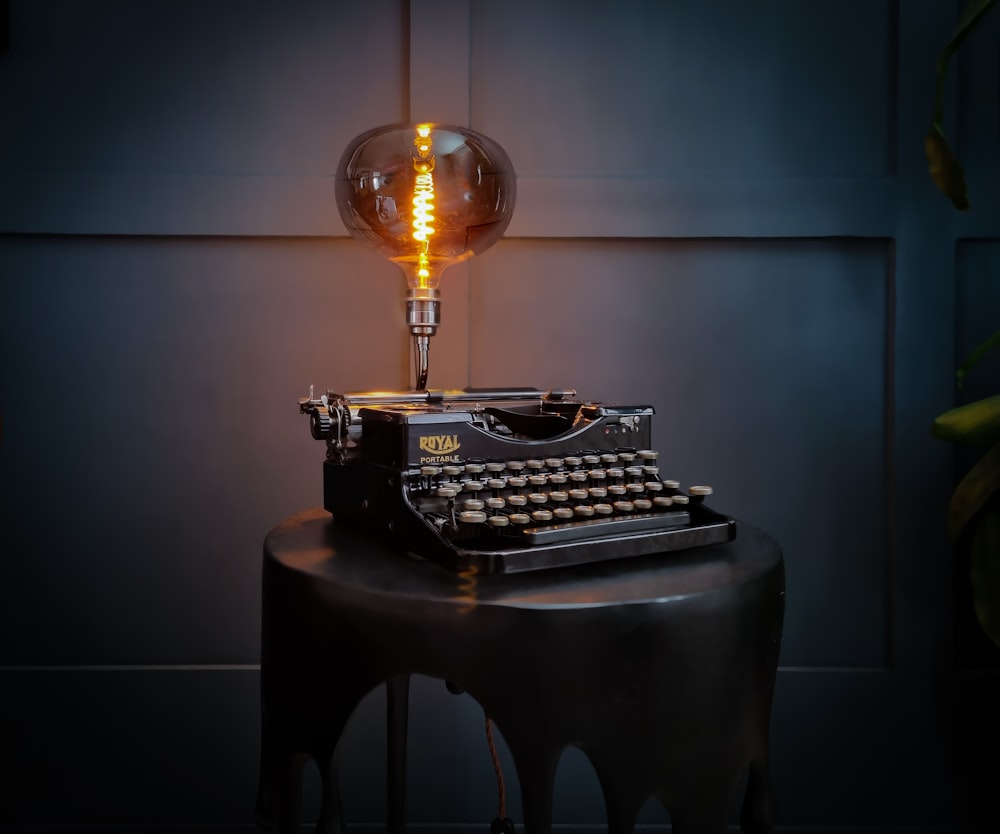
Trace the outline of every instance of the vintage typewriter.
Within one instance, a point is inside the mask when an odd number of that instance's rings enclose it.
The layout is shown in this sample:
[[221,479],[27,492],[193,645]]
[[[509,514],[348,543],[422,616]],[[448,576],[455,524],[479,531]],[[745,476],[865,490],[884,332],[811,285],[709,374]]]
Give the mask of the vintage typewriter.
[[328,445],[324,469],[324,507],[341,523],[360,525],[399,549],[455,570],[490,574],[520,572],[665,552],[727,541],[735,536],[735,522],[705,506],[710,487],[682,485],[661,475],[658,454],[651,446],[652,407],[580,401],[573,390],[467,390],[457,391],[371,392],[310,396],[299,400],[300,412],[309,415],[312,435]]

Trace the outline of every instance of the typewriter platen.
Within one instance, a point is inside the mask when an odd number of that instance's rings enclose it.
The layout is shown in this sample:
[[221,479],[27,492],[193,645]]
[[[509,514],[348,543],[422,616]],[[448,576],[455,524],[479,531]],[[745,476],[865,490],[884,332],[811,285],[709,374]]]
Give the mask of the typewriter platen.
[[582,402],[573,390],[543,392],[533,389],[338,393],[300,399],[300,411],[309,415],[313,437],[327,441],[327,458],[324,463],[324,507],[342,522],[362,525],[394,546],[457,571],[511,573],[659,553],[727,541],[735,537],[735,522],[705,506],[711,488],[682,485],[661,475],[658,454],[651,444],[652,407]]

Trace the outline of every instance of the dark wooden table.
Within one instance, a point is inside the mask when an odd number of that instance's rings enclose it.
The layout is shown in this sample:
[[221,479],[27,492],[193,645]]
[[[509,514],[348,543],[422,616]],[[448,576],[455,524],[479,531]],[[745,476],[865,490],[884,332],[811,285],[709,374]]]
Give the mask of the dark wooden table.
[[337,746],[351,713],[372,688],[389,681],[389,831],[402,831],[407,678],[413,673],[444,679],[476,699],[502,732],[518,771],[525,834],[547,834],[551,827],[552,787],[559,756],[568,745],[579,747],[591,761],[604,792],[610,834],[628,834],[645,800],[655,795],[667,806],[676,833],[725,832],[736,791],[749,770],[741,817],[744,832],[772,832],[774,812],[768,762],[768,728],[784,611],[784,575],[781,548],[766,534],[740,523],[735,541],[705,548],[573,568],[503,576],[458,575],[432,563],[391,552],[361,534],[338,525],[323,510],[310,510],[287,519],[270,532],[264,543],[262,662],[262,754],[257,810],[260,826],[283,833],[297,830],[302,764],[314,757],[324,780],[318,832],[340,832],[342,824],[336,784]]

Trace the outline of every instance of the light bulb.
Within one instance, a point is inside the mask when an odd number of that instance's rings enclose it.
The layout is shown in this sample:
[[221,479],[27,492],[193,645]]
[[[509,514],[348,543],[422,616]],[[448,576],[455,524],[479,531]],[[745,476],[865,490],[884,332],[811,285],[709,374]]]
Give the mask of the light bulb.
[[429,340],[440,323],[440,281],[443,270],[486,250],[505,233],[513,212],[516,188],[515,172],[505,151],[496,142],[468,128],[424,123],[378,127],[355,138],[343,153],[336,175],[336,197],[341,218],[353,237],[400,266],[407,278],[406,320],[414,339],[417,390],[426,389],[429,361]]

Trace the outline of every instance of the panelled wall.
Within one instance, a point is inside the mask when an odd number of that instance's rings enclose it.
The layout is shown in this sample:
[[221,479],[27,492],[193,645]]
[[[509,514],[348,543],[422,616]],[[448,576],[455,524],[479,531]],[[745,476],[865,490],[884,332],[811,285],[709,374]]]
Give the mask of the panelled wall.
[[[785,548],[789,602],[773,722],[773,763],[782,827],[957,829],[992,812],[976,744],[1000,743],[1000,733],[974,710],[999,689],[987,650],[954,650],[952,561],[942,516],[953,475],[952,451],[929,436],[931,418],[952,404],[954,358],[997,327],[998,35],[1000,24],[970,41],[951,101],[975,210],[957,218],[929,183],[922,155],[936,56],[957,16],[957,4],[915,0],[735,1],[368,0],[293,3],[11,0],[9,52],[0,53],[0,527],[0,827],[251,825],[256,772],[260,544],[268,528],[292,512],[320,503],[321,450],[295,406],[311,383],[343,390],[406,387],[410,377],[399,274],[349,240],[335,212],[331,174],[347,141],[370,126],[412,118],[470,125],[503,144],[518,170],[518,205],[506,238],[483,256],[444,274],[443,325],[432,344],[430,385],[576,387],[585,398],[652,403],[658,412],[653,434],[671,478],[714,485],[717,508],[770,531]],[[424,678],[414,684],[409,815],[416,830],[482,830],[495,813],[493,777],[476,703]],[[383,819],[384,695],[376,691],[354,719],[342,755],[347,818],[377,831]],[[595,777],[581,753],[569,750],[559,768],[555,814],[566,830],[601,830],[604,814]],[[641,819],[655,831],[668,817],[651,802]],[[307,810],[315,812],[315,773],[307,774]]]

